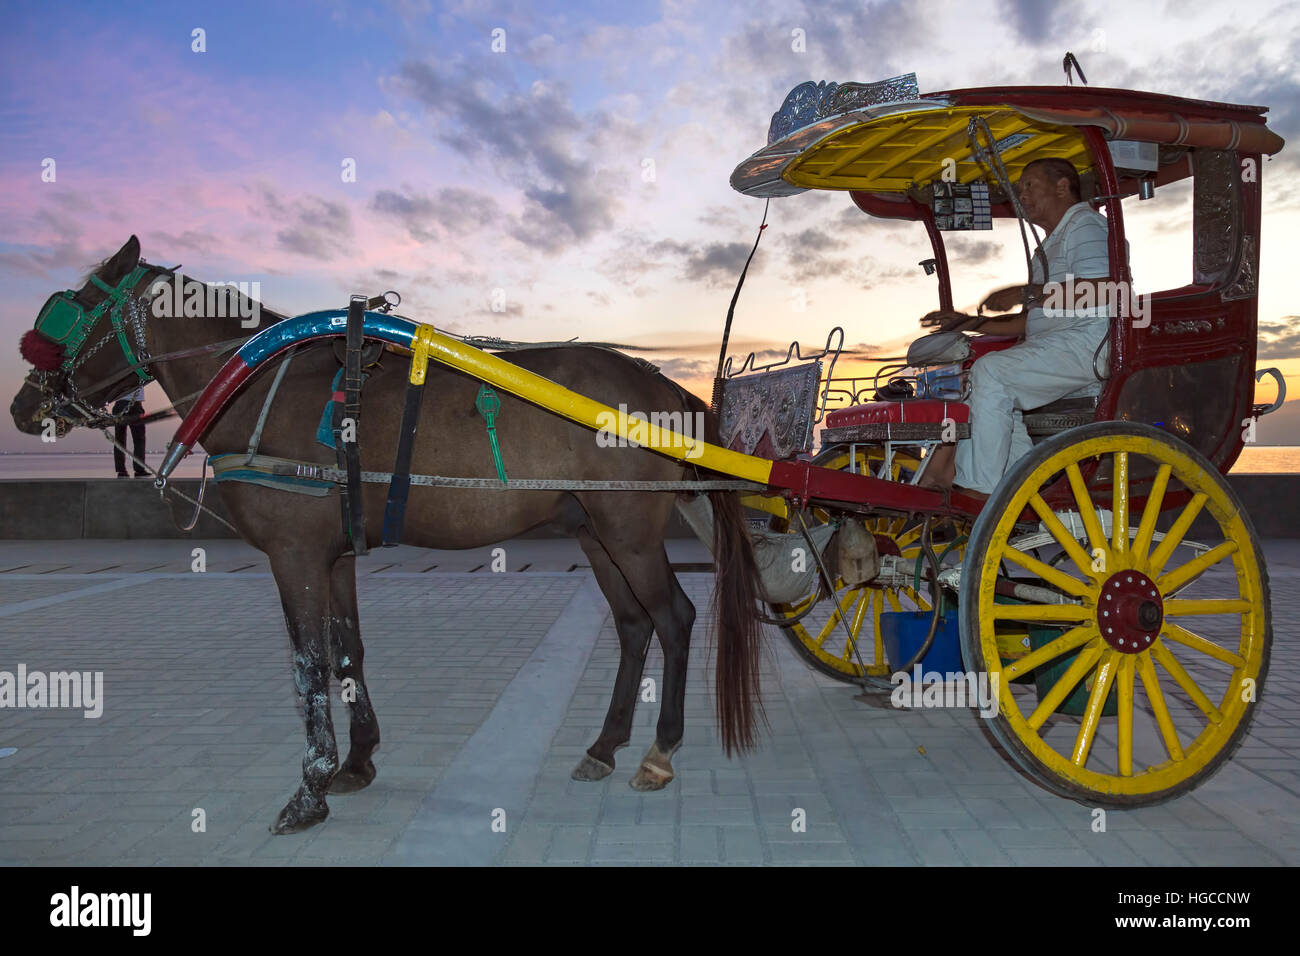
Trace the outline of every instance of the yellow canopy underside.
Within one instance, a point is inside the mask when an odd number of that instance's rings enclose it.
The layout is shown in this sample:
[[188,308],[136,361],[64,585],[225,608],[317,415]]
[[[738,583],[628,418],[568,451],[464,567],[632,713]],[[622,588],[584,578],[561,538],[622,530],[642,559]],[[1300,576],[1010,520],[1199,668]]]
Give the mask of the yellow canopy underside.
[[[954,161],[956,181],[963,183],[989,179],[988,171],[974,159],[967,129],[972,115],[984,116],[996,142],[1018,133],[1030,137],[999,152],[1013,184],[1026,164],[1040,158],[1057,157],[1070,160],[1081,174],[1092,168],[1091,157],[1079,128],[1046,124],[1028,118],[1011,108],[981,107],[957,107],[892,114],[839,130],[806,150],[786,167],[783,178],[793,185],[817,189],[861,190],[871,192],[906,192],[910,186],[943,179],[945,170],[953,168],[944,160]],[[981,131],[980,145],[986,145]]]

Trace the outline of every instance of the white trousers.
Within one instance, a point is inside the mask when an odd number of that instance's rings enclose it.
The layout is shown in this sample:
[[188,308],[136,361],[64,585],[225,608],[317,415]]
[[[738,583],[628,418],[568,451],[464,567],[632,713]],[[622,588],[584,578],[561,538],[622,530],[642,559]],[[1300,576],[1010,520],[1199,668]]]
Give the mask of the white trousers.
[[[1023,422],[1022,412],[1060,399],[1097,381],[1092,365],[1095,351],[1106,335],[1108,319],[1089,320],[1073,328],[1040,334],[1007,349],[987,354],[976,361],[970,371],[970,405],[971,438],[957,442],[955,484],[990,495],[1004,474],[1033,447]],[[1103,350],[1098,366],[1104,371],[1107,348]]]

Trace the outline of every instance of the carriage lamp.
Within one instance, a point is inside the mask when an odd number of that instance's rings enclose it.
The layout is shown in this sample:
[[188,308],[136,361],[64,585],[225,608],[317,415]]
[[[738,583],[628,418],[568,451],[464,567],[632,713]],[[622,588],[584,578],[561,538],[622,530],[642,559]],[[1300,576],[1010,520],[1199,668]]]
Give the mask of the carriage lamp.
[[937,260],[933,258],[928,258],[917,263],[924,269],[927,276],[934,274],[937,268]]
[[1154,178],[1148,177],[1138,180],[1138,196],[1139,200],[1147,200],[1153,198],[1155,190],[1155,183]]

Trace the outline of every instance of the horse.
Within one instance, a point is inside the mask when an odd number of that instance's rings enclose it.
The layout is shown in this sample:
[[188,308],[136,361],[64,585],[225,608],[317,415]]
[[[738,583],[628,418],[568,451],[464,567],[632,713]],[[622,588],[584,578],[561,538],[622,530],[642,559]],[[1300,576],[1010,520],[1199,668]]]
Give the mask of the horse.
[[[682,743],[688,650],[696,613],[666,557],[664,538],[677,496],[668,492],[495,490],[412,486],[401,543],[436,549],[477,549],[550,523],[578,539],[611,611],[622,654],[603,728],[573,772],[574,780],[598,781],[615,771],[615,751],[627,745],[651,633],[657,634],[664,654],[663,692],[655,739],[629,784],[641,792],[663,789],[673,778],[671,758]],[[355,579],[356,555],[344,529],[337,491],[319,498],[257,484],[222,481],[217,490],[240,537],[267,555],[284,611],[293,654],[293,678],[304,716],[306,738],[300,786],[270,827],[276,835],[304,830],[328,817],[327,795],[357,792],[374,781],[381,731],[366,683]],[[188,296],[174,284],[195,281],[141,259],[138,239],[133,236],[66,296],[87,315],[119,293],[126,318],[112,325],[103,309],[71,355],[35,329],[23,335],[22,354],[33,364],[10,408],[16,427],[36,435],[52,417],[61,434],[139,383],[142,368],[183,414],[218,370],[226,352],[251,334],[245,318],[261,307],[232,286],[204,286],[204,296]],[[737,492],[710,491],[715,520],[716,708],[725,754],[752,749],[761,712],[758,677],[760,627],[757,570]],[[501,394],[497,428],[502,459],[538,478],[677,481],[697,477],[689,466],[642,447],[600,447],[596,433],[509,394]],[[704,415],[706,440],[717,443],[717,421],[703,402],[646,364],[607,347],[562,346],[510,351],[508,360],[607,405]],[[480,381],[439,363],[429,364],[411,472],[447,475],[489,474],[493,461],[483,420],[475,407]],[[319,342],[297,349],[270,405],[259,449],[261,454],[334,467],[334,452],[317,441],[317,426],[340,364],[331,344]],[[362,394],[360,457],[363,470],[385,471],[394,460],[407,375],[404,360],[370,366]],[[245,452],[273,381],[268,368],[235,398],[201,441],[209,454]],[[349,751],[341,765],[330,714],[329,674],[351,683]],[[387,488],[369,483],[362,490],[368,545],[376,545]],[[182,316],[153,306],[157,295],[185,305]]]

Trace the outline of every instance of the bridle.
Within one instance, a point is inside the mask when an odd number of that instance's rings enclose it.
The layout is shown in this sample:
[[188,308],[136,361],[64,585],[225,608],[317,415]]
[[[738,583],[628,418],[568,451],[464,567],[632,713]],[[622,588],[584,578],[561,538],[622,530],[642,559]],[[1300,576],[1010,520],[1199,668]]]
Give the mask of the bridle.
[[[82,396],[91,396],[132,372],[141,386],[154,380],[150,366],[159,362],[205,354],[218,354],[232,349],[245,340],[238,338],[151,357],[144,333],[160,278],[175,277],[177,269],[149,264],[143,260],[113,287],[93,274],[88,281],[107,293],[106,298],[89,310],[79,302],[80,291],[66,290],[51,295],[38,315],[34,330],[63,348],[63,360],[59,368],[49,371],[34,369],[23,381],[23,386],[38,389],[43,397],[34,418],[38,421],[48,417],[54,421],[58,438],[77,426],[103,428],[120,423],[118,417],[103,410],[118,392],[110,390],[92,407]],[[75,373],[110,341],[115,341],[128,364],[122,368],[80,390],[75,382]],[[106,314],[111,322],[94,344],[85,349],[85,343]],[[177,400],[171,407],[194,397],[197,393]],[[147,293],[141,294],[138,289],[148,280]]]

